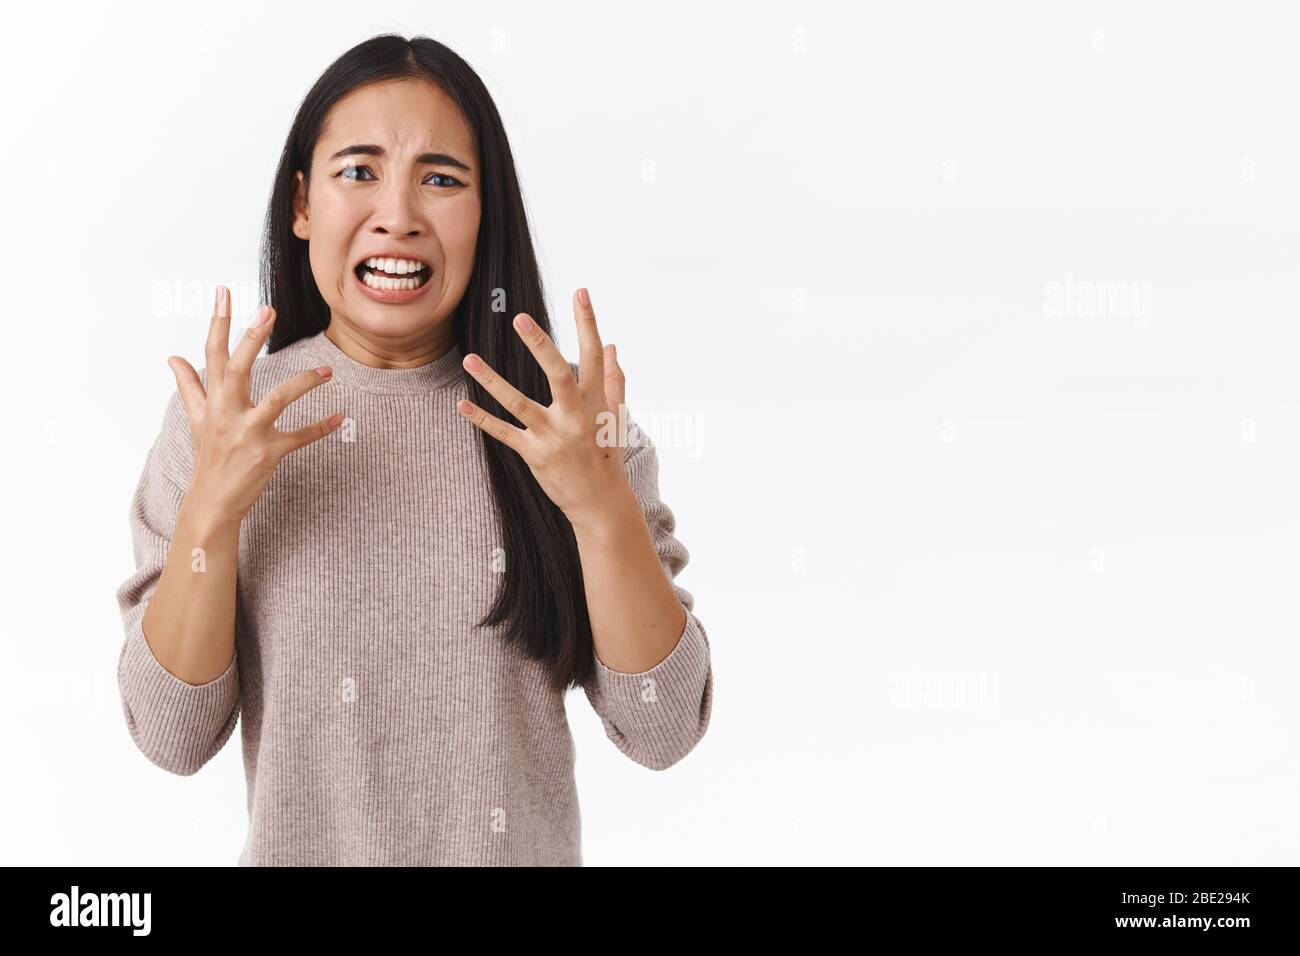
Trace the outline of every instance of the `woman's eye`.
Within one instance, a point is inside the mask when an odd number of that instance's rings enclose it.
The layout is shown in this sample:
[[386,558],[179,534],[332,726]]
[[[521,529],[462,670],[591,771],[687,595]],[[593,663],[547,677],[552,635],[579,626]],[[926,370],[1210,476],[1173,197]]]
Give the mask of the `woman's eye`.
[[[374,178],[369,166],[347,166],[334,176],[353,182],[366,181],[348,174],[365,172],[369,178]],[[446,174],[434,173],[429,178],[439,177],[448,182],[442,183],[433,183],[434,185],[455,186],[464,185],[460,180]]]
[[347,166],[336,175],[337,178],[342,178],[349,181],[358,181],[353,177],[346,174],[350,173],[365,171],[366,173],[371,174],[368,166]]

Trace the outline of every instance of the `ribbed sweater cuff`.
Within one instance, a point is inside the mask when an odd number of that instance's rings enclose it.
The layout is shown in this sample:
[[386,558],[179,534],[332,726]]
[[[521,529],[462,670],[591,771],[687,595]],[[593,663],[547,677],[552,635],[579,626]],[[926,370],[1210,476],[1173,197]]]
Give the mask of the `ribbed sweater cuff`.
[[673,651],[663,660],[647,671],[632,674],[613,670],[596,659],[597,690],[608,714],[625,737],[637,742],[645,749],[658,752],[646,756],[670,762],[689,749],[699,737],[710,670],[710,655],[706,633],[697,617],[688,608],[683,631]]
[[196,772],[229,735],[232,728],[229,719],[239,699],[237,656],[221,676],[203,685],[193,685],[172,674],[157,660],[144,635],[140,622],[136,621],[125,642],[119,664],[119,676],[123,690],[123,705],[129,729],[138,746],[152,762],[167,770],[184,775]]

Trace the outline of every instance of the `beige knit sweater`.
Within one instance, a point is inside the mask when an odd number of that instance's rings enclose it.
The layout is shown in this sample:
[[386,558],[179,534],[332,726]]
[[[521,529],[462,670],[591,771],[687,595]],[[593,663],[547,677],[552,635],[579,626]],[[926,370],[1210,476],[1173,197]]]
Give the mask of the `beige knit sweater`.
[[[172,394],[129,512],[137,569],[116,591],[126,630],[118,675],[127,727],[138,748],[157,766],[180,775],[195,774],[241,726],[250,829],[238,865],[581,865],[580,817],[574,778],[574,750],[562,694],[547,688],[542,666],[499,640],[501,628],[475,629],[498,588],[502,540],[478,431],[455,408],[469,392],[459,347],[418,369],[375,369],[350,358],[321,333],[256,359],[251,378],[252,401],[301,370],[328,363],[334,378],[291,404],[276,424],[288,431],[342,410],[353,422],[284,458],[239,530],[235,660],[225,674],[208,684],[191,685],[162,668],[144,637],[140,622],[159,579],[193,462],[188,420],[178,394]],[[663,770],[683,758],[705,734],[711,712],[712,674],[708,640],[690,593],[673,584],[688,614],[684,631],[672,654],[644,674],[617,673],[596,661],[598,676],[583,688],[612,742],[628,759]],[[656,448],[641,431],[625,452],[630,480],[670,580],[686,565],[689,553],[674,535],[674,513],[659,499]]]

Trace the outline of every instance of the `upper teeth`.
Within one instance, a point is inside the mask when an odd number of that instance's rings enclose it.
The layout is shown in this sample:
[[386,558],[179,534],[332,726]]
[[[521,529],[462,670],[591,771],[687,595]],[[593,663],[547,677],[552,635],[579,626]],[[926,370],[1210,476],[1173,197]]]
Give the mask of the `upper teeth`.
[[424,268],[424,264],[414,260],[372,257],[366,260],[365,264],[369,267],[393,274],[406,274],[416,272]]

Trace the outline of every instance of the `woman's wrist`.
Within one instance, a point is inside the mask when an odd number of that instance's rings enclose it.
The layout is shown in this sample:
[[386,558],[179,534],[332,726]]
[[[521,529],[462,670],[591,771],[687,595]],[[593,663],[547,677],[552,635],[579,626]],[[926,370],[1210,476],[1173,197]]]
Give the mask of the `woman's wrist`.
[[190,489],[186,494],[179,509],[177,521],[179,527],[182,523],[199,537],[206,540],[219,535],[237,533],[242,521],[243,515],[233,515],[213,504],[211,497],[203,492],[202,488],[192,484]]

